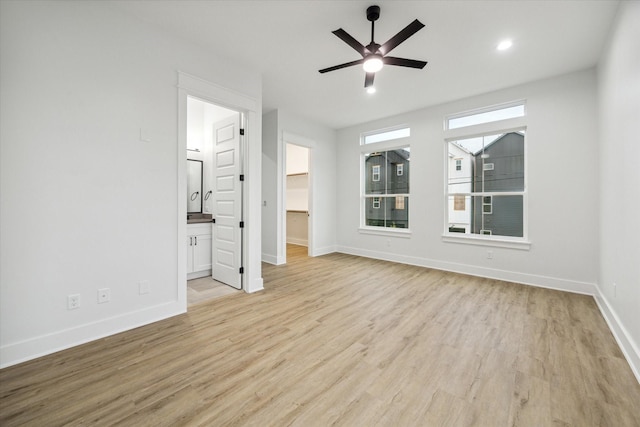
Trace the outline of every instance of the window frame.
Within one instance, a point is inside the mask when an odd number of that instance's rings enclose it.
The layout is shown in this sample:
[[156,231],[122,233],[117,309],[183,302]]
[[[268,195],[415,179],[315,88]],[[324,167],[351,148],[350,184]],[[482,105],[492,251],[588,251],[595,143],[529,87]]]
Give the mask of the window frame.
[[[506,107],[524,104],[525,116],[518,117],[452,129],[447,129],[448,120],[454,117],[462,117],[470,113],[474,113],[495,110],[495,106],[478,109],[457,114],[447,115],[444,119],[444,142],[443,146],[445,167],[444,176],[444,218],[442,240],[443,242],[506,248],[524,250],[530,250],[531,244],[529,237],[528,192],[528,179],[530,172],[528,162],[528,143],[526,107],[526,101],[516,101],[499,105],[502,107]],[[478,234],[463,234],[449,231],[449,199],[454,193],[448,194],[450,161],[448,144],[454,141],[495,134],[502,134],[521,131],[525,134],[524,155],[524,188],[522,192],[497,192],[498,196],[522,196],[523,210],[523,224],[522,237],[505,236]],[[464,195],[475,196],[493,195],[495,194],[477,193],[472,193]]]
[[[395,198],[399,196],[409,199],[411,198],[411,177],[409,177],[409,193],[388,194],[371,196],[366,194],[366,156],[371,153],[396,150],[397,149],[406,149],[411,150],[410,136],[403,137],[372,143],[365,144],[363,139],[367,136],[407,128],[411,133],[411,128],[407,125],[400,125],[378,130],[365,132],[360,135],[360,206],[360,218],[358,232],[364,234],[370,234],[406,238],[410,238],[412,233],[411,228],[411,207],[406,207],[407,202],[411,205],[409,200],[405,200],[405,209],[407,209],[407,214],[408,228],[399,228],[375,226],[366,225],[366,219],[367,199],[374,197],[389,199],[384,203],[392,203],[395,207]],[[402,169],[402,176],[405,176],[404,163]]]

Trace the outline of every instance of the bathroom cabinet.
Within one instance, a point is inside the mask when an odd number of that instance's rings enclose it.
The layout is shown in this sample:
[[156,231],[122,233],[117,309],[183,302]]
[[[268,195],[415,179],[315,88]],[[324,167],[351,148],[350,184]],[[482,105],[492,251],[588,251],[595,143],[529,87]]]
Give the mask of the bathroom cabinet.
[[198,224],[187,224],[187,238],[186,242],[187,246],[187,279],[191,279],[208,276],[212,275],[212,223],[202,223]]

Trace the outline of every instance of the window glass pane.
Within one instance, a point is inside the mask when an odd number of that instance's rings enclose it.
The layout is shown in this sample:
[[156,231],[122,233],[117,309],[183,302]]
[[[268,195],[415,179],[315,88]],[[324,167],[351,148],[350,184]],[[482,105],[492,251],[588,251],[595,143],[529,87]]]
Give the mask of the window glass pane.
[[410,136],[410,128],[403,128],[390,131],[373,134],[364,136],[363,141],[364,144],[368,144],[402,138]]
[[[387,194],[409,194],[409,180],[410,170],[409,166],[410,158],[410,154],[409,147],[387,151],[386,156],[389,168],[392,173],[388,174],[387,187]],[[397,169],[400,164],[403,172],[398,175]]]
[[457,195],[449,195],[449,219],[448,228],[450,232],[456,232],[468,234],[490,234],[494,236],[500,236],[523,237],[523,196],[519,195],[507,196],[498,195],[488,196],[465,196],[465,210],[455,210]]
[[408,146],[400,149],[370,153],[365,155],[365,194],[369,195],[376,194],[409,194],[410,150]]
[[[392,197],[365,197],[365,225],[370,226],[390,228],[408,228],[408,222],[409,198],[405,196],[396,196]],[[378,203],[380,207],[377,209]]]
[[373,153],[365,154],[365,194],[384,194],[385,192],[386,183],[384,178],[385,172],[386,157],[385,152],[377,152]]
[[[448,142],[449,157],[448,178],[448,193],[524,191],[524,131],[519,131],[496,135],[491,135]],[[460,160],[460,168],[457,167],[457,160]]]
[[448,129],[454,129],[474,125],[512,118],[525,116],[524,104],[514,106],[480,113],[467,115],[466,116],[448,119]]

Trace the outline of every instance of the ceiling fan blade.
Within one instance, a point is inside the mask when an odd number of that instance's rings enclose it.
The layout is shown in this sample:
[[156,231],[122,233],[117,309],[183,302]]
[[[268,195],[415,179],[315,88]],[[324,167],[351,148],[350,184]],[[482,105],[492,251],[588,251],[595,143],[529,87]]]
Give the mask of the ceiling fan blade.
[[355,50],[362,56],[364,57],[366,53],[365,48],[363,45],[341,28],[332,32],[334,34],[350,46]]
[[358,60],[334,66],[319,70],[320,73],[324,73],[344,68],[355,65],[363,64],[364,60],[365,59],[361,59],[359,60]]
[[420,69],[424,68],[427,63],[426,61],[415,60],[402,58],[392,57],[383,57],[383,62],[384,64],[400,66]]
[[365,82],[365,83],[364,87],[367,88],[371,86],[373,86],[374,76],[375,78],[375,73],[366,73]]
[[416,19],[406,27],[390,39],[379,48],[380,53],[383,55],[387,54],[393,49],[410,37],[425,26],[420,21]]

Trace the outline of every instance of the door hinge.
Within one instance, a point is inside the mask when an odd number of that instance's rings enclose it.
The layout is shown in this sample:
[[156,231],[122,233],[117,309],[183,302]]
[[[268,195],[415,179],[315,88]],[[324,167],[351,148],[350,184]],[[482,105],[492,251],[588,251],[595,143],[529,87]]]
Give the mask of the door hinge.
[[240,135],[243,136],[245,134],[245,130],[243,129],[238,130],[240,131]]
[[245,221],[240,221],[239,226],[240,228],[244,228],[245,223],[243,222]]
[[212,223],[216,223],[216,219],[214,217],[212,220]]
[[240,174],[239,176],[239,180],[242,181],[244,181],[245,177],[244,174]]
[[239,274],[243,274],[244,272],[244,267],[240,267],[239,270]]

